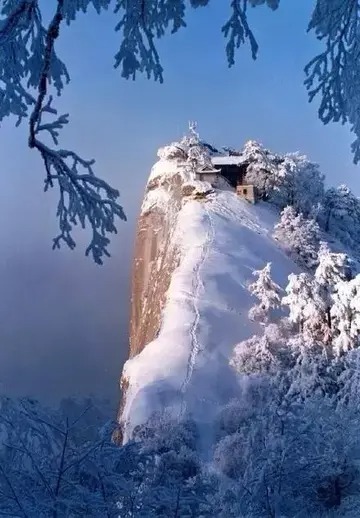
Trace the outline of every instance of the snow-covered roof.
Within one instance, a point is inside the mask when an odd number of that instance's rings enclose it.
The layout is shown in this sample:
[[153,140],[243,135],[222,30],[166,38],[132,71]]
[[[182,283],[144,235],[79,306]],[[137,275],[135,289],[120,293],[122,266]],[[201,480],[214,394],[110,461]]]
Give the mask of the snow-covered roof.
[[213,165],[239,165],[243,163],[244,163],[244,158],[241,156],[215,156],[217,157],[212,157],[211,160]]
[[221,172],[220,169],[213,168],[211,167],[205,166],[202,168],[198,169],[198,171],[196,172],[203,174],[203,173],[208,174],[220,173]]

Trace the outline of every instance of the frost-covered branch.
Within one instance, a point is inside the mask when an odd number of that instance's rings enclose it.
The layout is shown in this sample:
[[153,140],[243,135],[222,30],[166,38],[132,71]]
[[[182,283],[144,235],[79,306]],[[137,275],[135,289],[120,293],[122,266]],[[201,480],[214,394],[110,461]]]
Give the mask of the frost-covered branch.
[[256,59],[258,50],[258,45],[253,33],[249,26],[246,13],[248,1],[246,0],[232,0],[231,5],[232,12],[231,16],[225,25],[223,26],[222,31],[228,40],[226,48],[227,58],[230,66],[235,65],[235,50],[237,49],[249,39],[253,59]]
[[[165,35],[168,29],[173,33],[186,26],[185,16],[186,12],[186,0],[134,0],[130,2],[126,0],[117,0],[115,12],[121,14],[121,19],[116,27],[116,31],[121,31],[123,38],[118,52],[115,57],[115,67],[121,67],[123,77],[135,79],[137,73],[145,73],[148,77],[163,82],[163,69],[160,62],[159,54],[154,42]],[[248,40],[250,44],[253,58],[257,57],[258,45],[248,22],[247,13],[248,4],[253,6],[265,3],[274,10],[278,7],[279,0],[231,0],[230,4],[231,10],[231,16],[221,29],[228,42],[226,48],[228,62],[231,67],[235,62],[235,50]],[[195,8],[208,5],[209,0],[191,0],[190,5]]]
[[[117,217],[124,220],[125,216],[122,208],[116,201],[120,193],[105,182],[96,177],[92,168],[94,161],[85,160],[73,151],[49,147],[44,141],[44,136],[48,135],[56,147],[59,143],[59,133],[68,122],[68,114],[58,116],[48,89],[53,86],[59,96],[69,79],[66,67],[55,52],[55,44],[63,21],[70,23],[75,17],[77,11],[86,9],[89,4],[93,4],[98,11],[109,6],[111,0],[55,0],[56,11],[48,27],[44,27],[38,0],[0,0],[0,123],[6,116],[15,115],[18,125],[28,114],[31,106],[29,122],[29,147],[39,151],[43,160],[46,172],[45,190],[56,185],[60,191],[57,212],[60,230],[58,235],[54,240],[54,248],[59,247],[62,241],[73,250],[75,243],[72,234],[73,226],[79,224],[84,228],[88,222],[92,230],[92,239],[86,251],[86,255],[91,254],[97,263],[101,264],[104,256],[110,256],[107,248],[109,243],[108,234],[116,232],[115,221]],[[43,120],[46,115],[51,120]]]
[[185,0],[160,1],[146,0],[134,0],[130,2],[126,0],[117,0],[115,12],[121,14],[121,18],[116,27],[116,31],[122,31],[123,38],[118,52],[115,57],[115,67],[121,67],[123,77],[135,79],[137,73],[144,73],[150,78],[163,82],[163,69],[160,63],[160,58],[154,42],[165,34],[168,27],[171,26],[171,33],[177,32],[181,27],[185,27]]
[[315,31],[318,39],[325,42],[325,50],[311,60],[307,65],[305,69],[307,77],[305,84],[309,93],[310,102],[316,97],[320,97],[319,116],[324,124],[331,122],[350,123],[352,131],[356,134],[356,138],[352,145],[355,163],[360,161],[360,98],[359,94],[360,84],[360,40],[359,31],[360,25],[358,0],[318,0],[309,25],[309,30]]
[[73,151],[52,149],[43,143],[38,137],[43,131],[48,133],[57,146],[59,132],[68,122],[68,114],[62,115],[48,123],[43,123],[42,119],[45,112],[57,116],[57,112],[52,106],[52,96],[46,101],[50,79],[51,66],[54,54],[54,44],[59,35],[60,26],[63,19],[64,0],[58,0],[56,12],[46,33],[43,57],[43,64],[37,89],[38,95],[29,121],[29,147],[38,149],[44,162],[47,175],[45,182],[45,191],[57,183],[60,194],[57,213],[59,219],[60,233],[54,240],[53,248],[59,248],[62,241],[72,249],[76,246],[72,234],[73,226],[79,223],[85,229],[86,219],[90,224],[92,231],[92,239],[86,250],[86,255],[91,253],[96,263],[102,264],[104,255],[109,256],[107,247],[110,242],[107,233],[116,233],[115,217],[126,220],[122,207],[116,202],[119,195],[118,191],[109,186],[106,182],[96,177],[92,168],[94,161],[84,160]]
[[222,32],[227,39],[226,52],[229,66],[233,66],[235,63],[235,51],[248,40],[249,41],[253,59],[256,59],[259,47],[255,37],[249,25],[247,15],[247,9],[248,5],[254,6],[266,3],[270,8],[275,9],[279,6],[279,0],[231,0],[231,16],[222,28]]
[[[22,0],[24,1],[14,3],[6,2],[2,7],[0,14],[4,16],[0,21],[0,123],[5,116],[14,115],[18,118],[18,124],[27,114],[27,107],[35,101],[22,84],[23,79],[29,74],[28,82],[32,83],[32,76],[29,72],[30,66],[30,53],[27,48],[27,43],[35,45],[37,38],[41,37],[39,33],[41,25],[40,20],[40,15],[37,4],[37,0]],[[18,67],[21,62],[25,63],[22,67]]]
[[88,161],[83,159],[74,152],[65,150],[54,151],[41,142],[35,139],[35,146],[40,152],[44,162],[47,173],[47,177],[45,181],[45,190],[57,183],[60,193],[60,198],[58,204],[57,215],[59,219],[60,233],[54,240],[53,248],[59,248],[62,242],[66,243],[72,250],[76,245],[72,235],[73,226],[79,223],[85,228],[87,219],[90,224],[92,231],[92,239],[86,250],[86,255],[91,253],[94,259],[98,264],[102,264],[103,256],[110,256],[107,247],[110,241],[106,234],[111,233],[116,233],[115,217],[126,220],[122,207],[116,201],[119,195],[118,191],[96,176],[92,168],[93,160]]

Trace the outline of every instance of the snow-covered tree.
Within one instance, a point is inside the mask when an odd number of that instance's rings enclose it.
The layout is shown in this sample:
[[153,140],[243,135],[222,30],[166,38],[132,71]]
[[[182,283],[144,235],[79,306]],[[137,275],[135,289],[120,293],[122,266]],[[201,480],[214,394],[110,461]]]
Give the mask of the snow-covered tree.
[[[242,401],[238,403],[237,421],[232,419],[230,429],[223,428],[215,450],[214,460],[219,472],[224,474],[231,482],[219,496],[227,512],[220,516],[250,516],[254,517],[293,516],[319,516],[331,514],[341,514],[342,507],[351,496],[356,498],[358,475],[356,470],[358,439],[358,411],[337,412],[333,401],[316,393],[310,394],[300,405],[298,401],[284,402],[275,385],[268,382],[256,387],[253,383],[246,392],[247,397],[254,390],[262,393],[255,406],[250,397],[247,409]],[[232,407],[236,408],[236,403],[232,402]],[[223,410],[228,413],[229,407]]]
[[211,153],[210,145],[202,141],[197,130],[197,126],[195,122],[189,122],[189,132],[181,138],[179,142],[174,142],[169,145],[162,147],[158,150],[158,157],[162,160],[174,160],[180,162],[188,174],[188,181],[194,181],[198,170],[205,167],[212,168]]
[[314,275],[308,273],[290,274],[288,284],[285,290],[287,295],[282,299],[282,304],[289,308],[289,321],[296,325],[302,341],[307,341],[310,349],[314,343],[321,343],[327,346],[330,355],[334,353],[339,355],[358,346],[360,331],[360,276],[352,278],[351,264],[347,254],[331,252],[327,244],[322,242],[319,253],[319,263]]
[[281,291],[281,287],[274,282],[271,277],[271,263],[267,263],[265,267],[261,270],[254,271],[253,276],[257,277],[256,281],[248,286],[249,292],[258,299],[258,303],[253,306],[249,311],[249,318],[264,325],[271,321],[275,311],[280,307],[281,303],[280,295]]
[[252,184],[257,188],[257,191],[263,200],[269,200],[276,185],[276,176],[278,164],[281,160],[280,156],[273,154],[259,143],[255,141],[246,142],[242,152],[242,158],[248,165],[245,179],[247,183]]
[[275,225],[273,237],[280,242],[290,256],[301,264],[311,268],[317,264],[317,254],[319,246],[319,227],[315,220],[306,218],[300,213],[297,214],[295,209],[290,206],[286,206],[281,214],[280,221]]
[[289,320],[298,326],[299,331],[302,331],[304,323],[309,313],[307,309],[309,301],[312,299],[313,289],[311,276],[306,273],[299,274],[301,275],[290,274],[288,280],[289,281],[285,289],[286,293],[282,300],[282,303],[289,308]]
[[338,376],[339,373],[330,343],[323,339],[319,332],[314,339],[310,334],[300,333],[289,338],[287,342],[287,346],[291,355],[292,361],[291,369],[287,381],[287,387],[283,397],[288,401],[295,401],[302,402],[306,399],[315,395],[326,397],[331,397],[339,391]]
[[265,333],[262,337],[256,335],[245,341],[240,343],[235,348],[230,363],[235,369],[239,373],[250,375],[254,374],[272,372],[278,367],[278,359],[276,355],[275,349],[278,345],[272,343],[268,336]]
[[255,335],[248,339],[236,345],[229,364],[241,375],[253,376],[251,375],[274,376],[280,372],[285,372],[289,370],[294,362],[292,351],[288,346],[288,342],[291,336],[285,322],[283,326],[282,323],[276,324],[271,324],[264,328],[264,333],[261,335]]
[[186,156],[186,164],[193,176],[194,181],[196,173],[199,169],[203,167],[207,167],[212,168],[211,158],[210,155],[209,148],[203,144],[197,131],[196,123],[192,122],[189,125],[189,134],[184,136],[180,143],[181,148],[185,150]]
[[211,506],[207,500],[213,489],[203,475],[201,463],[198,453],[198,432],[195,423],[191,420],[186,420],[180,423],[164,416],[153,416],[148,423],[136,430],[136,440],[141,441],[141,452],[155,461],[152,474],[143,491],[141,506],[137,508],[141,516],[213,516]]
[[246,181],[255,185],[263,200],[273,203],[283,210],[287,206],[292,206],[298,214],[300,212],[307,217],[312,215],[314,208],[322,203],[324,195],[324,177],[319,170],[319,166],[309,161],[306,156],[296,153],[289,153],[284,155],[274,154],[255,141],[247,141],[241,154],[243,160],[249,164],[247,168]]
[[289,308],[289,319],[294,324],[300,333],[313,338],[318,334],[323,335],[324,331],[323,326],[323,319],[319,318],[323,311],[322,305],[318,306],[319,301],[314,297],[315,289],[313,277],[308,273],[302,273],[298,274],[290,274],[288,284],[285,289],[286,295],[282,300],[282,304]]
[[281,219],[275,227],[276,235],[276,239],[282,240],[286,240],[286,235],[290,233],[294,233],[296,229],[298,224],[298,220],[296,219],[298,215],[296,211],[291,205],[285,207],[281,213]]
[[334,332],[333,346],[336,354],[340,355],[359,346],[360,342],[360,275],[349,281],[341,281],[337,284],[335,292],[333,296],[333,304],[331,308],[331,318],[333,322]]
[[[137,430],[136,439],[120,447],[111,441],[112,424],[103,423],[99,426],[97,408],[88,418],[83,411],[75,417],[74,412],[88,403],[65,401],[61,412],[43,407],[35,401],[2,398],[0,418],[0,510],[3,515],[46,518],[52,516],[123,517],[127,518],[165,516],[214,516],[210,499],[217,487],[204,472],[197,451],[197,429],[193,421],[175,422],[155,415],[151,421]],[[88,423],[92,429],[97,427],[96,433],[87,434],[86,430]],[[71,418],[62,416],[64,410],[70,410]]]
[[331,251],[327,242],[321,242],[318,255],[318,264],[314,275],[317,282],[322,286],[329,286],[330,291],[334,291],[336,284],[341,281],[350,280],[352,276],[352,266],[349,257],[344,253],[336,253]]
[[334,357],[331,344],[325,344],[301,333],[290,333],[292,329],[273,324],[265,329],[263,337],[253,337],[235,348],[232,364],[241,377],[241,396],[239,401],[233,401],[221,411],[219,439],[215,451],[214,460],[217,468],[233,481],[226,494],[219,493],[218,497],[224,499],[227,515],[242,516],[293,516],[303,513],[309,516],[318,516],[329,513],[344,514],[344,509],[357,508],[359,475],[357,469],[359,440],[356,432],[360,418],[358,400],[359,361],[353,358],[351,362]]
[[333,302],[333,296],[336,291],[338,283],[350,279],[352,274],[351,264],[348,256],[343,253],[337,253],[331,252],[327,243],[325,242],[321,242],[318,257],[318,265],[314,274],[316,286],[316,296],[322,300],[324,310],[326,315],[326,321],[330,330],[332,326],[331,317],[331,309]]
[[[0,452],[0,507],[2,512],[11,516],[44,516],[104,515],[108,512],[114,512],[116,508],[116,500],[100,490],[98,474],[101,466],[97,459],[102,446],[102,440],[98,434],[90,441],[78,441],[79,435],[76,431],[77,427],[81,427],[81,414],[75,420],[65,418],[53,409],[45,409],[35,401],[27,400],[14,401],[3,397],[1,401],[0,427],[1,431]],[[86,432],[82,429],[81,434]]]
[[319,170],[319,166],[309,161],[306,156],[296,153],[290,153],[282,156],[282,160],[279,164],[276,174],[276,184],[272,199],[281,209],[291,205],[297,213],[301,212],[306,217],[311,216],[314,208],[323,201],[324,193],[324,177]]
[[158,157],[163,160],[173,160],[184,161],[188,158],[187,157],[186,149],[179,144],[181,143],[175,142],[169,145],[159,148],[157,154]]
[[360,237],[360,201],[351,191],[346,185],[341,185],[336,188],[331,188],[327,190],[324,198],[322,210],[319,216],[319,221],[325,230],[337,238],[346,245],[351,247],[358,248],[359,246],[358,242]]
[[334,216],[337,221],[339,218],[339,211],[341,211],[342,200],[343,196],[342,196],[344,189],[334,188],[336,187],[331,187],[326,191],[323,203],[321,218],[322,224],[326,232],[330,232],[330,226],[334,230],[334,224],[332,220]]
[[338,376],[338,382],[340,389],[337,394],[337,400],[340,406],[347,408],[360,408],[360,349],[354,349],[339,359],[342,368]]

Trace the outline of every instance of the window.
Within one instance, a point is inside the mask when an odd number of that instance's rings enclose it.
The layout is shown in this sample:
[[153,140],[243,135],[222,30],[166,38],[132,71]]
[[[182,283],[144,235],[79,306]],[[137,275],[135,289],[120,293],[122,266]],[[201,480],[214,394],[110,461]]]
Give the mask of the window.
[[247,190],[245,187],[243,190],[243,195],[247,196],[245,195],[247,195]]

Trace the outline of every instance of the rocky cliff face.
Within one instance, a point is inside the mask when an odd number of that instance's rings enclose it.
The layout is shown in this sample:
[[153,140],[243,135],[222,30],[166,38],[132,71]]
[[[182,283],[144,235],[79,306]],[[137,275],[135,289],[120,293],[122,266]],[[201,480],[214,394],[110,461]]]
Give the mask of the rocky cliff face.
[[[181,150],[168,146],[158,151],[160,160],[153,167],[146,187],[142,206],[137,225],[132,272],[130,320],[129,353],[130,359],[136,356],[150,343],[156,338],[160,330],[162,314],[172,274],[179,264],[180,251],[173,239],[178,214],[186,197],[193,192],[197,185],[199,191],[204,190],[204,185],[200,186],[197,182],[189,182],[191,176],[184,166],[185,156]],[[119,420],[125,404],[128,385],[128,378],[123,374],[121,379],[122,399],[119,412]],[[168,160],[169,152],[172,159]],[[205,184],[205,188],[210,187]]]
[[[146,189],[143,209],[138,220],[132,276],[130,335],[130,358],[140,353],[145,346],[155,338],[159,330],[161,322],[161,313],[172,274],[178,263],[179,254],[171,239],[177,214],[181,206],[182,195],[181,190],[181,179],[176,176],[166,181],[165,186],[160,177],[150,181]],[[159,188],[168,191],[168,201],[166,206],[156,205],[147,207],[146,202]]]
[[211,186],[206,182],[198,182],[194,179],[193,168],[188,159],[188,144],[187,139],[183,139],[182,143],[177,143],[161,148],[158,152],[159,159],[152,169],[146,188],[137,227],[132,277],[130,325],[130,359],[140,353],[144,347],[156,337],[161,324],[161,315],[172,274],[179,262],[179,251],[172,238],[176,226],[177,216],[183,205],[184,201],[195,194],[200,197],[211,190]]

